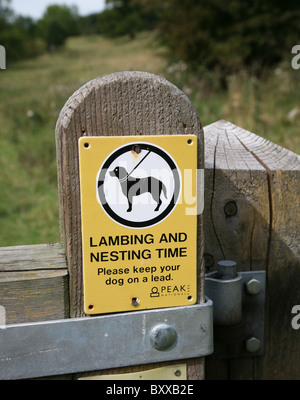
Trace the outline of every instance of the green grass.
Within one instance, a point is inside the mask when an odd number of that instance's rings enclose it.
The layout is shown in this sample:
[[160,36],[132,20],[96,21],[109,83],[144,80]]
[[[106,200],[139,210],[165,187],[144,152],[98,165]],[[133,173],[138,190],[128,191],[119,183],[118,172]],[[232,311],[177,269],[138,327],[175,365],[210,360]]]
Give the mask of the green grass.
[[[110,40],[99,36],[71,38],[64,48],[53,54],[45,54],[36,59],[19,62],[0,72],[0,201],[0,246],[23,244],[35,244],[59,241],[58,212],[54,129],[59,113],[64,104],[72,93],[88,81],[101,75],[124,70],[142,70],[164,76],[185,91],[195,106],[204,126],[219,119],[226,119],[296,152],[300,152],[299,130],[300,120],[299,88],[300,71],[293,71],[289,64],[280,67],[267,79],[261,82],[240,75],[229,79],[229,88],[227,92],[220,90],[212,90],[213,82],[206,83],[214,77],[204,76],[192,79],[186,72],[184,66],[180,69],[169,66],[163,56],[164,50],[156,44],[152,35],[144,33],[132,41],[126,38]],[[295,115],[289,117],[289,111],[296,109]]]
[[229,78],[229,87],[228,92],[223,100],[221,110],[223,118],[228,120],[269,140],[296,153],[300,153],[300,104],[299,99],[300,77],[300,71],[294,71],[291,67],[290,63],[284,63],[273,71],[272,70],[269,76],[259,81],[252,77],[248,77],[243,74]]
[[221,119],[227,120],[294,152],[300,154],[300,99],[299,95],[300,85],[300,70],[293,70],[289,59],[260,80],[247,75],[243,70],[239,74],[227,78],[228,90],[226,91],[220,89],[213,74],[209,74],[204,72],[202,76],[190,76],[186,71],[183,62],[168,67],[166,71],[172,71],[169,75],[170,80],[188,94],[197,111],[204,126]]

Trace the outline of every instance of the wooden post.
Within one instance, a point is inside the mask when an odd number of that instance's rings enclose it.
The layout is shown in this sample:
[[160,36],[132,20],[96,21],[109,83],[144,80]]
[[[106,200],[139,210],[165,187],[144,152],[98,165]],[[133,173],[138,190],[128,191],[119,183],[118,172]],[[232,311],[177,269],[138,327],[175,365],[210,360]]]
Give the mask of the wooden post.
[[[81,225],[79,176],[78,139],[82,136],[113,136],[194,134],[198,136],[199,142],[199,151],[198,168],[203,168],[203,133],[197,113],[187,97],[177,88],[162,78],[148,73],[138,72],[120,72],[92,80],[76,92],[67,102],[61,112],[56,129],[60,221],[62,241],[65,247],[70,276],[70,308],[72,317],[84,316],[83,305],[82,260]],[[198,218],[198,273],[199,279],[198,300],[203,303],[203,249],[202,218],[201,214]],[[189,378],[201,379],[203,375],[203,360],[191,360],[189,364],[188,374]]]
[[60,244],[44,244],[40,245],[4,247],[0,249],[0,305],[6,309],[6,324],[43,321],[68,318],[69,314],[68,283],[68,276],[63,249]]
[[205,205],[204,222],[206,267],[208,271],[215,269],[217,261],[224,259],[232,259],[237,261],[239,271],[254,270],[266,270],[267,280],[265,319],[265,353],[263,357],[227,360],[206,359],[206,375],[208,379],[299,379],[300,334],[291,327],[292,316],[291,311],[294,305],[300,304],[299,288],[300,276],[299,240],[300,232],[299,202],[300,194],[300,156],[226,121],[219,121],[204,128],[205,144]]

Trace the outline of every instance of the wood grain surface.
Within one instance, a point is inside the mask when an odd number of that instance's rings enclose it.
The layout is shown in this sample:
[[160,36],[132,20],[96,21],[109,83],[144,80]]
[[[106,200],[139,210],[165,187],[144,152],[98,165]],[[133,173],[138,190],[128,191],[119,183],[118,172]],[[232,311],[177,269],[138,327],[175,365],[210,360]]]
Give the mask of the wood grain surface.
[[265,317],[265,353],[263,357],[226,360],[206,360],[206,377],[212,379],[299,379],[300,334],[291,327],[291,309],[296,304],[300,304],[299,284],[300,280],[300,217],[299,210],[300,188],[300,156],[226,121],[219,121],[204,128],[205,144],[205,204],[204,221],[206,270],[211,271],[215,269],[217,261],[224,259],[232,259],[237,262],[239,271],[266,270],[267,278]]
[[6,308],[6,324],[43,321],[68,318],[69,314],[68,281],[68,272],[63,248],[60,244],[46,245],[18,246],[6,247],[0,248],[0,305]]

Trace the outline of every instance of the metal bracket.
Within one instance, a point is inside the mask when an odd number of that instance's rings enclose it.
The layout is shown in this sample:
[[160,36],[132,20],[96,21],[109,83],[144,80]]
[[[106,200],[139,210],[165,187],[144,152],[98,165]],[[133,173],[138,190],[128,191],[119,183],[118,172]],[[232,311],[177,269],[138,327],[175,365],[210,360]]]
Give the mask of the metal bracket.
[[205,280],[205,291],[207,296],[213,301],[214,313],[214,354],[210,357],[216,359],[225,358],[248,357],[259,356],[263,355],[264,345],[264,320],[265,298],[265,281],[266,275],[265,271],[253,271],[236,273],[236,263],[231,261],[221,261],[218,265],[218,271],[207,274]]
[[213,325],[212,302],[209,298],[205,303],[181,307],[139,311],[93,317],[60,320],[27,324],[7,325],[4,329],[0,329],[0,379],[22,379],[105,369],[165,361],[206,356],[213,352]]

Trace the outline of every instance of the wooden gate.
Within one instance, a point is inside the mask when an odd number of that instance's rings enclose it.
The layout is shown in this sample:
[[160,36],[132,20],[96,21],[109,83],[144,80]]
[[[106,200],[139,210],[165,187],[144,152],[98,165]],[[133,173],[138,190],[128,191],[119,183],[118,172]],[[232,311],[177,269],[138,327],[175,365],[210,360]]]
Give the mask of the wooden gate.
[[[265,316],[265,345],[263,357],[219,358],[215,355],[191,359],[179,361],[187,366],[187,379],[298,379],[300,375],[298,363],[300,352],[300,334],[291,324],[293,316],[292,307],[300,303],[298,287],[300,277],[299,244],[299,197],[300,157],[295,154],[226,121],[218,121],[202,129],[201,124],[196,112],[187,97],[173,85],[158,76],[140,72],[124,72],[110,75],[93,80],[77,91],[67,102],[60,115],[56,129],[56,136],[61,243],[0,248],[0,303],[6,314],[6,324],[10,324],[84,317],[83,304],[81,220],[79,180],[78,139],[83,136],[111,136],[196,134],[199,141],[198,169],[205,168],[205,202],[204,213],[198,216],[198,304],[204,303],[204,272],[215,271],[218,261],[226,259],[236,260],[239,271],[265,270],[267,277]],[[88,375],[107,375],[149,370],[166,365],[178,364],[178,360],[163,363],[140,365],[109,370],[93,371],[88,374],[65,375],[61,378],[74,379]]]

